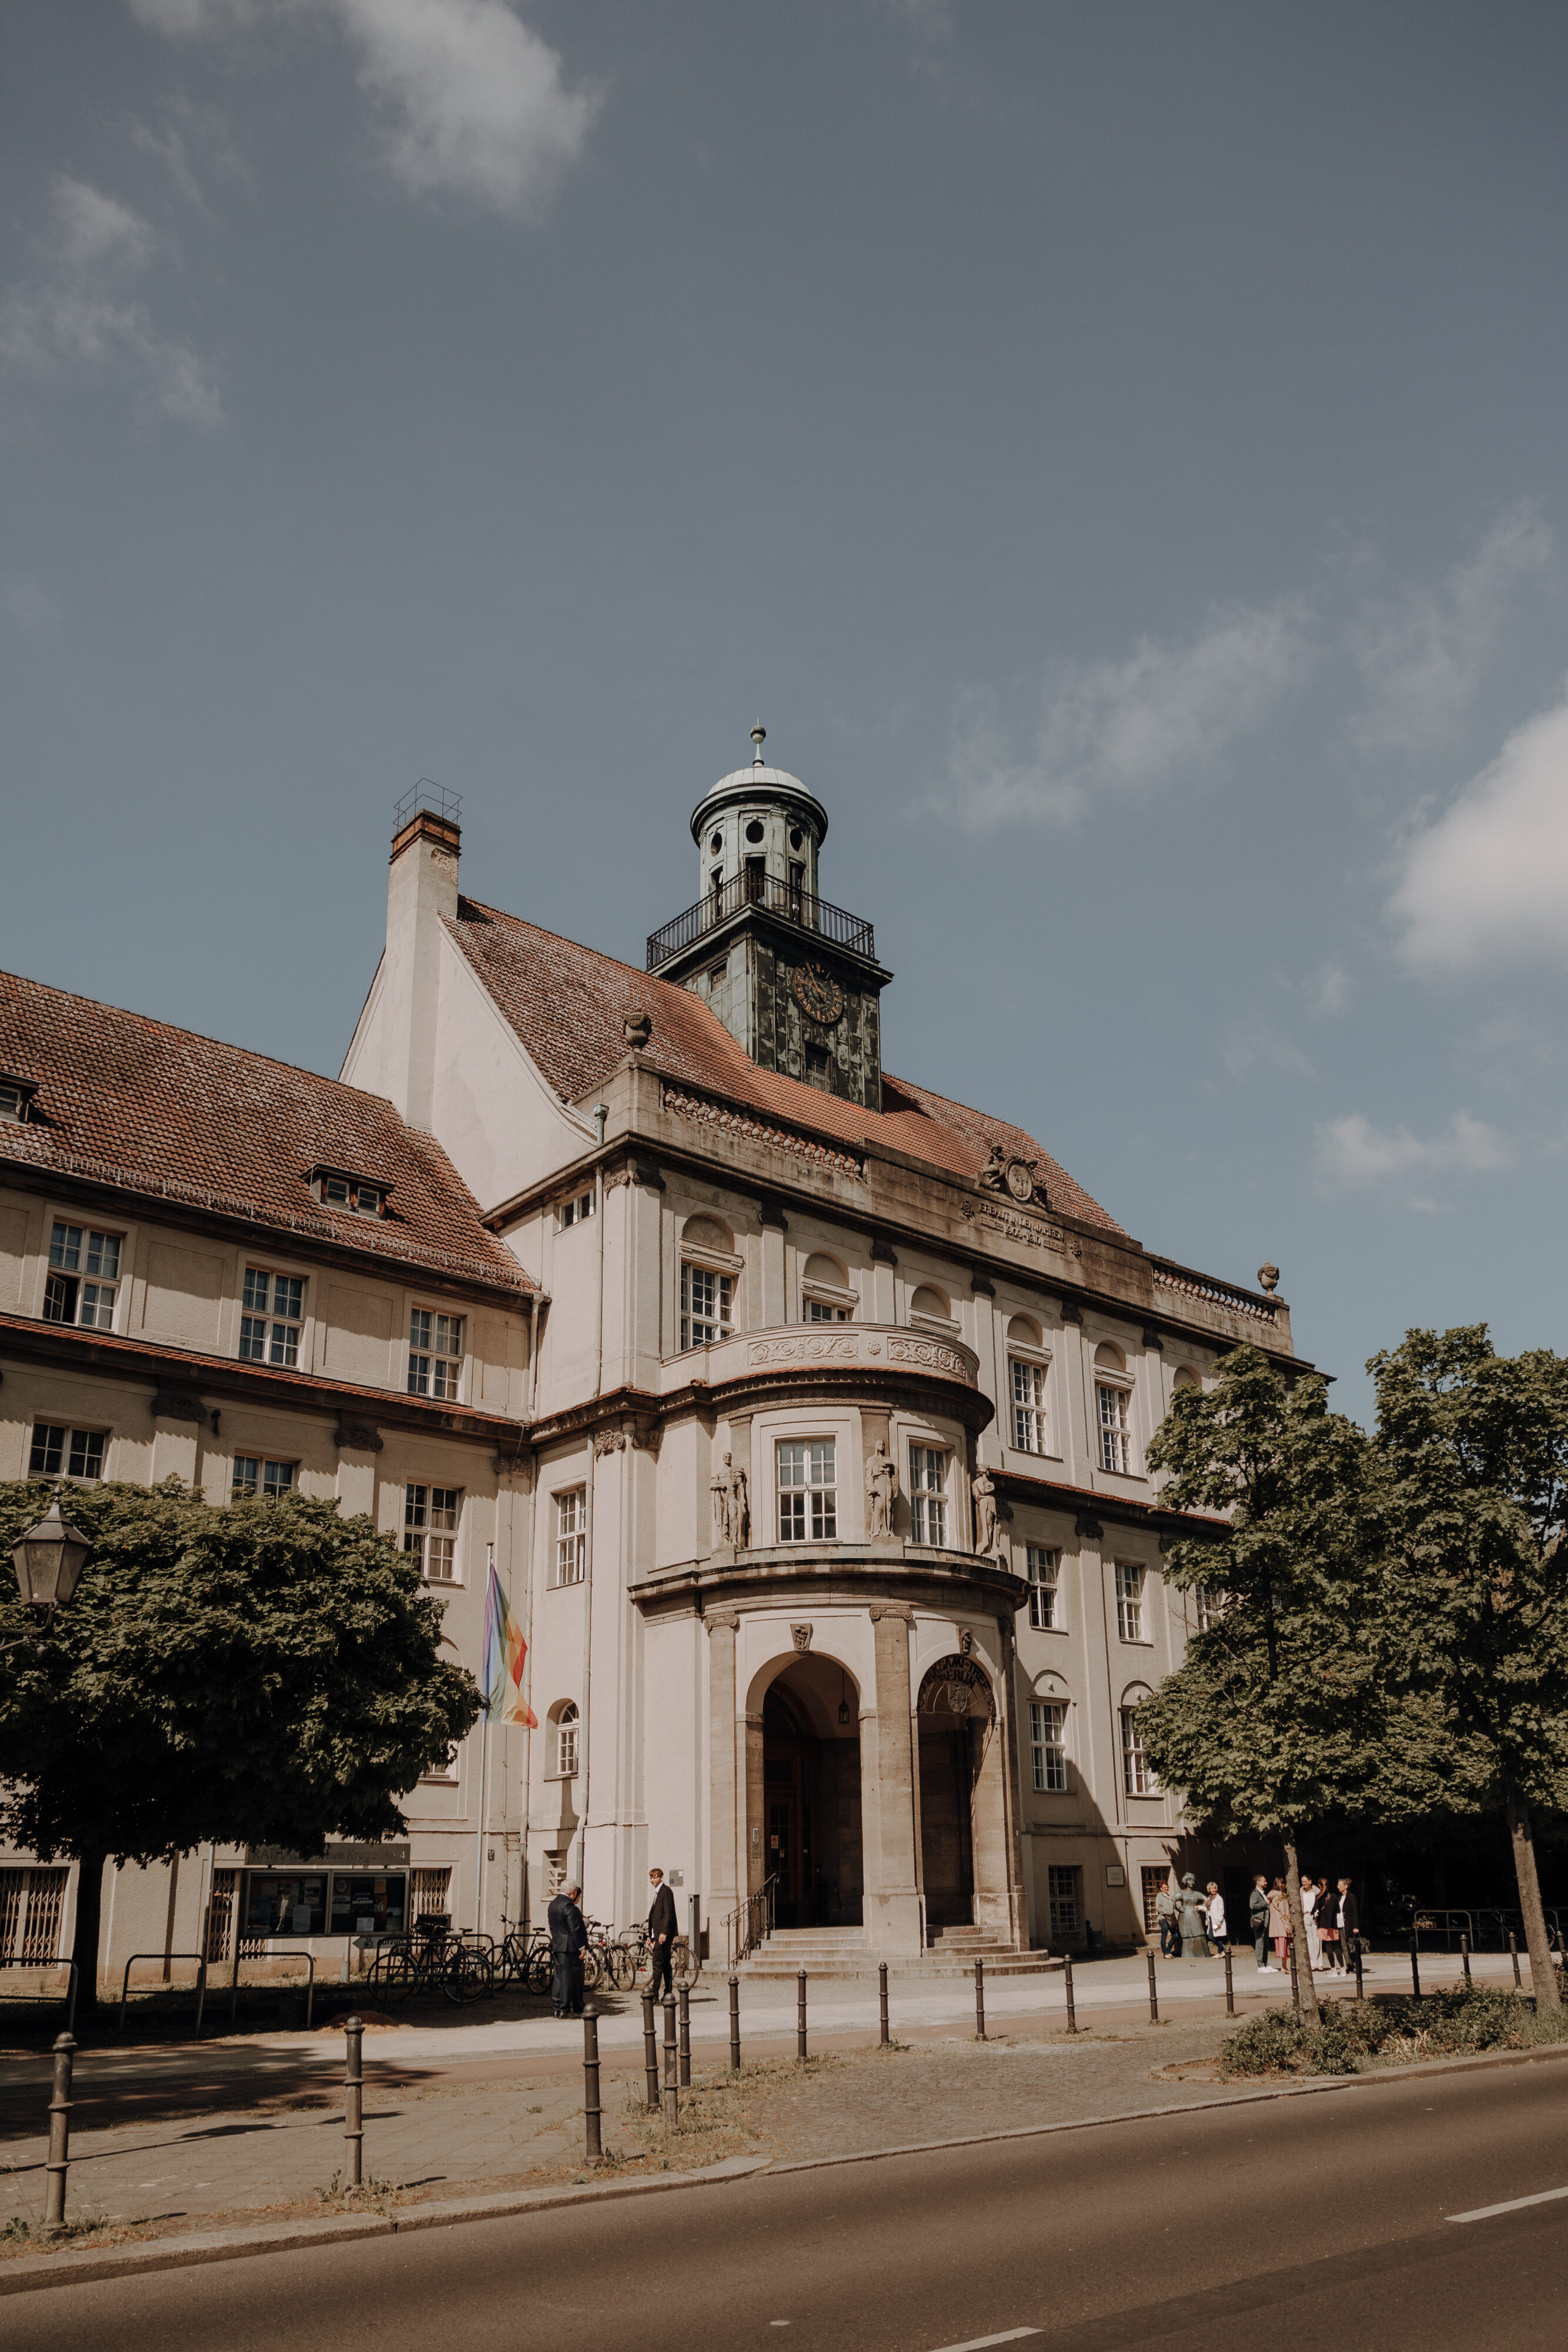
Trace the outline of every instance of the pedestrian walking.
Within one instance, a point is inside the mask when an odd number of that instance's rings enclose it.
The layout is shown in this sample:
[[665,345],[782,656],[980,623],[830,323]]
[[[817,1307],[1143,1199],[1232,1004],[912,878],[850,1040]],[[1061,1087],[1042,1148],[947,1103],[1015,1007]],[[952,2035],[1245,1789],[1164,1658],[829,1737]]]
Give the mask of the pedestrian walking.
[[1249,1923],[1253,1941],[1258,1973],[1270,1973],[1267,1954],[1270,1920],[1266,1877],[1260,1874],[1255,1875],[1249,1901]]
[[1317,1901],[1314,1914],[1325,1967],[1332,1972],[1343,1973],[1343,1960],[1340,1947],[1338,1892],[1326,1878],[1321,1876],[1317,1882]]
[[1156,1896],[1155,1907],[1160,1939],[1161,1957],[1167,1958],[1180,1954],[1180,1942],[1176,1902],[1167,1875]]
[[1208,1882],[1207,1886],[1206,1924],[1208,1939],[1214,1957],[1222,1957],[1226,1948],[1228,1935],[1226,1912],[1223,1895],[1217,1882]]
[[1309,1969],[1314,1972],[1322,1968],[1322,1954],[1316,1917],[1318,1896],[1317,1883],[1308,1875],[1301,1880],[1301,1901]]
[[673,1990],[673,1951],[677,1925],[676,1906],[672,1889],[664,1882],[662,1868],[655,1865],[649,1872],[652,1899],[647,1926],[653,1966],[652,1991],[655,2000],[660,1998],[661,1983],[665,1993]]
[[1281,1973],[1288,1972],[1291,1935],[1288,1896],[1284,1880],[1277,1876],[1267,1895],[1270,1936],[1276,1952],[1278,1968]]
[[1359,1908],[1352,1879],[1342,1876],[1338,1881],[1340,1939],[1343,1960],[1345,1969],[1353,1968],[1358,1951],[1363,1948],[1359,1929]]
[[547,1915],[551,1951],[551,1980],[554,2014],[557,2018],[581,2015],[584,2008],[584,1966],[587,1946],[586,1925],[578,1901],[581,1889],[576,1881],[568,1881],[549,1903]]

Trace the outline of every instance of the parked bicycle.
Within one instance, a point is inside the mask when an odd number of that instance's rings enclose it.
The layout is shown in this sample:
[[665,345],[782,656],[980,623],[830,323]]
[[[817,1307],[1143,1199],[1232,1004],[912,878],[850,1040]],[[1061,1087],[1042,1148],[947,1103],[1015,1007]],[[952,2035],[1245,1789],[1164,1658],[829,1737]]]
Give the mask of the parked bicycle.
[[470,1938],[452,1932],[446,1916],[439,1915],[420,1919],[411,1936],[382,1942],[365,1980],[367,1992],[386,2004],[440,1994],[455,2005],[465,2005],[486,1997],[494,1990],[494,1966],[488,1938]]

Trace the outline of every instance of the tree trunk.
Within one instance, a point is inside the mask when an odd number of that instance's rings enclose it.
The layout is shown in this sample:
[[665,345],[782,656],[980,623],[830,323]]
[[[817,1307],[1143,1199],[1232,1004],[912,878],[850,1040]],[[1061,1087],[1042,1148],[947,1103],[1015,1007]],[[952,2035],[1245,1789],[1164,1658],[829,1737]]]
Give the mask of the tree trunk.
[[1293,1827],[1283,1832],[1283,1843],[1287,1864],[1286,1885],[1293,1945],[1297,1958],[1296,1976],[1302,2012],[1312,2026],[1321,2023],[1321,2014],[1306,1934],[1305,1918],[1301,1902],[1300,1871]]
[[78,1878],[72,1955],[78,1972],[77,2016],[78,2021],[95,2017],[99,2004],[99,1962],[101,1926],[103,1874],[108,1855],[99,1849],[78,1857]]
[[1528,1809],[1519,1790],[1511,1784],[1506,1790],[1506,1809],[1537,2011],[1558,2010],[1562,2005],[1556,1973],[1552,1962],[1538,1876],[1531,1827]]

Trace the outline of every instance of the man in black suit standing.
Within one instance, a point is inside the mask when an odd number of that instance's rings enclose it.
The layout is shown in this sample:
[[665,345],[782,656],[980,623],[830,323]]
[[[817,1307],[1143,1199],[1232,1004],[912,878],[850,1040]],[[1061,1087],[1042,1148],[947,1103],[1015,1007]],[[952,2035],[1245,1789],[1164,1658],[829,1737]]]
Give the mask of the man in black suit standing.
[[586,1926],[577,1900],[581,1889],[575,1882],[567,1882],[550,1902],[547,1912],[550,1937],[552,1997],[555,2016],[581,2015],[584,2006],[584,1959],[587,1947]]
[[660,1996],[662,1984],[664,1992],[673,1991],[673,1947],[677,1927],[677,1912],[672,1889],[664,1884],[662,1867],[652,1866],[649,1874],[653,1896],[648,1920],[648,1933],[653,1959],[653,1996],[656,2000]]

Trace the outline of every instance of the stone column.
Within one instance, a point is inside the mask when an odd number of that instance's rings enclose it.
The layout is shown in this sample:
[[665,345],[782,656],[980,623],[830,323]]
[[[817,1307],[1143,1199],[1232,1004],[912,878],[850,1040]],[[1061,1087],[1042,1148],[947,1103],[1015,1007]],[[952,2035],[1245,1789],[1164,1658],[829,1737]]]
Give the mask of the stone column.
[[737,1816],[736,1671],[737,1615],[732,1609],[708,1612],[704,1620],[709,1639],[709,1907],[715,1927],[740,1901],[739,1855],[743,1827]]
[[741,1825],[746,1853],[746,1886],[748,1893],[759,1892],[768,1873],[768,1851],[764,1843],[766,1814],[764,1779],[764,1737],[762,1715],[747,1713],[743,1722],[745,1812]]
[[913,1612],[908,1603],[886,1601],[871,1605],[874,1649],[876,1711],[874,1724],[862,1726],[862,1813],[866,1825],[866,1885],[864,1916],[871,1948],[885,1953],[917,1953],[921,1947],[916,1853],[918,1845],[909,1654]]

